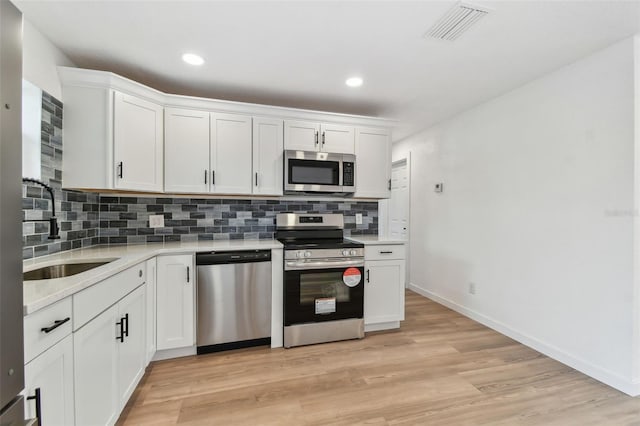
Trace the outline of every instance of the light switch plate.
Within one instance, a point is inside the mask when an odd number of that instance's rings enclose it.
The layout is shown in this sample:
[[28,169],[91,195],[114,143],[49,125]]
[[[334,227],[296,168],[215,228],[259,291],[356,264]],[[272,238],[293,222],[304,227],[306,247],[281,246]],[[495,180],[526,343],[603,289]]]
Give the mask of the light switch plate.
[[356,224],[360,225],[361,224],[363,223],[362,214],[360,213],[356,213],[355,218]]
[[149,218],[149,227],[152,228],[159,228],[164,227],[164,216],[162,215],[150,215]]
[[444,184],[441,182],[435,184],[434,191],[437,193],[442,193],[444,188]]

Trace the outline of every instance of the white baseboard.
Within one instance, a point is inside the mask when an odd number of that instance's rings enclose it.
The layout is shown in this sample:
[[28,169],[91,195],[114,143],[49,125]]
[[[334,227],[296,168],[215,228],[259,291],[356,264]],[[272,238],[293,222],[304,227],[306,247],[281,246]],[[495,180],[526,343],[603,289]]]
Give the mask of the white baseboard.
[[372,324],[365,324],[364,329],[365,333],[368,332],[385,330],[394,329],[400,328],[400,321],[393,321],[391,322],[380,323]]
[[153,355],[152,361],[157,361],[175,358],[187,356],[196,355],[197,351],[196,345],[195,346],[180,348],[175,349],[159,350]]
[[587,375],[633,397],[640,395],[640,382],[634,382],[608,370],[602,368],[533,337],[525,334],[487,316],[411,283],[408,289],[447,307],[509,337]]

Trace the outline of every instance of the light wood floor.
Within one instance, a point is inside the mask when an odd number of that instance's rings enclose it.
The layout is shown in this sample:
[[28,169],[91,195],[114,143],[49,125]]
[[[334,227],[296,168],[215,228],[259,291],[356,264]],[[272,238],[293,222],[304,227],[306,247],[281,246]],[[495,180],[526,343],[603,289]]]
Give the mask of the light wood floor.
[[640,398],[631,398],[576,371],[415,293],[407,292],[406,318],[400,330],[367,334],[364,340],[340,342],[288,349],[256,348],[152,363],[119,421],[120,425],[363,425],[402,425],[417,424],[440,425],[640,425]]

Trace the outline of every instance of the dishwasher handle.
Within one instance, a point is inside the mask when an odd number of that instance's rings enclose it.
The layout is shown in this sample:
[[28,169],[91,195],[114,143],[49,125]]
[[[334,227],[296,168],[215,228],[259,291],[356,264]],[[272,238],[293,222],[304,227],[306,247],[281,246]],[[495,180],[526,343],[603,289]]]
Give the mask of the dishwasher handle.
[[215,251],[203,253],[196,253],[196,265],[210,265],[225,264],[246,263],[267,262],[271,262],[271,250],[242,250],[240,251]]

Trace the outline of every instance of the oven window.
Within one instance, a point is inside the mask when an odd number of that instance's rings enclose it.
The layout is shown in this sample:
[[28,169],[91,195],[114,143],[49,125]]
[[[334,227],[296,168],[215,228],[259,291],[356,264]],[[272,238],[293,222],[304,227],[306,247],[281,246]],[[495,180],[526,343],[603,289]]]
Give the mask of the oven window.
[[289,184],[304,184],[331,185],[335,186],[339,185],[339,162],[335,161],[301,160],[301,159],[288,159],[289,175]]
[[350,296],[349,287],[345,285],[342,279],[342,272],[334,272],[328,273],[305,273],[300,275],[300,305],[307,305],[315,304],[316,299],[327,298],[335,298],[337,303],[345,302],[349,302]]

